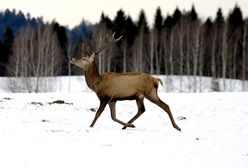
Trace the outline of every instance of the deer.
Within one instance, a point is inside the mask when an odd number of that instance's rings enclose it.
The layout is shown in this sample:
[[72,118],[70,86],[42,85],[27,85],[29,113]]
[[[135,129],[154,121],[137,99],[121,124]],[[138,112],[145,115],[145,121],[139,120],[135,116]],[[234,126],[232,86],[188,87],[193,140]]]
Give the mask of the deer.
[[[122,37],[115,38],[115,33],[113,33],[112,36],[106,35],[105,39],[102,42],[96,50],[93,50],[83,43],[82,45],[86,47],[87,54],[79,58],[71,58],[70,63],[80,68],[84,71],[86,83],[89,88],[96,93],[97,96],[100,101],[100,105],[90,126],[92,128],[108,104],[110,108],[111,116],[112,120],[124,126],[122,129],[126,129],[127,127],[134,128],[133,122],[136,120],[145,112],[144,97],[161,108],[167,113],[173,126],[176,130],[181,131],[178,125],[176,124],[169,106],[161,100],[158,96],[157,90],[159,83],[163,85],[162,80],[153,76],[149,74],[136,72],[116,73],[111,72],[109,73],[102,73],[100,74],[97,68],[96,59],[101,52],[112,44],[118,42]],[[116,102],[124,100],[136,100],[138,111],[127,123],[117,119],[116,114]]]

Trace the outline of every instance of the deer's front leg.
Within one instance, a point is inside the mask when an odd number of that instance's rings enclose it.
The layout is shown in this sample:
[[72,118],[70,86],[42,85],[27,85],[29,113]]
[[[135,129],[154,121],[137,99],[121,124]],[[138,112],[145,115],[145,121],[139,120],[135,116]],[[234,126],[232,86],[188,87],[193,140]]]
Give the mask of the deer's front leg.
[[95,124],[97,120],[102,113],[107,104],[107,102],[103,101],[101,101],[100,104],[100,106],[97,111],[95,115],[95,117],[90,126],[91,127],[93,127]]

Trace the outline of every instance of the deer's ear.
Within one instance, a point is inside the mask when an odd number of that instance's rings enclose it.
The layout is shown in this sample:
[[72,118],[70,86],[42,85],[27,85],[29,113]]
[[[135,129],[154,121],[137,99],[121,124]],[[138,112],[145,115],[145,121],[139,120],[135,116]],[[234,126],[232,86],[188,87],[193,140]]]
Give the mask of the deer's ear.
[[92,63],[95,59],[95,53],[92,53],[89,58],[89,59]]

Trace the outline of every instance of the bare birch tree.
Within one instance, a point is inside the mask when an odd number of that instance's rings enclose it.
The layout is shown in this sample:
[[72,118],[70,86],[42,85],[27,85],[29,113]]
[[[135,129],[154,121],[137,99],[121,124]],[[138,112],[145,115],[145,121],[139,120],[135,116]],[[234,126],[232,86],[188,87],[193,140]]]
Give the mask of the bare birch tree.
[[123,57],[123,71],[124,73],[127,72],[127,39],[124,39],[123,43],[122,43]]
[[246,78],[247,64],[247,51],[246,53],[247,47],[247,36],[248,20],[245,20],[244,29],[243,37],[242,48],[242,90],[245,91],[246,89],[246,84],[245,86],[246,80],[245,82]]
[[19,85],[24,85],[25,82],[25,86],[26,91],[31,92],[48,91],[50,86],[46,83],[46,79],[40,80],[41,77],[54,76],[59,75],[61,71],[61,63],[60,56],[61,52],[59,46],[56,34],[53,31],[52,25],[46,24],[48,25],[43,25],[39,24],[35,29],[30,26],[23,27],[19,34],[14,41],[13,53],[10,58],[9,66],[10,68],[10,74],[16,77],[22,77],[26,81]]
[[197,90],[197,82],[198,84],[197,80],[198,64],[199,58],[200,42],[200,27],[197,23],[196,26],[196,30],[194,39],[194,43],[193,58],[193,74],[194,78],[193,87],[193,91],[196,92]]
[[151,30],[150,35],[150,74],[154,74],[154,32],[155,31]]
[[179,67],[180,66],[179,68],[180,82],[180,92],[184,89],[182,88],[183,84],[183,73],[184,53],[183,47],[184,35],[183,25],[181,24],[185,23],[181,20],[179,24],[179,56],[180,54],[179,58],[180,56],[179,60],[180,58],[179,65],[180,63]]
[[190,33],[190,25],[188,25],[186,29],[187,33],[186,34],[186,70],[187,74],[186,72],[188,79],[188,87],[190,93],[191,90],[191,76],[190,78],[191,72],[191,56],[190,58],[191,53],[190,50],[191,52]]
[[219,84],[219,82],[217,78],[217,74],[216,61],[216,54],[217,56],[216,49],[216,45],[218,44],[217,39],[217,27],[214,27],[213,32],[213,37],[211,49],[212,50],[211,55],[211,73],[212,77],[211,82],[211,87],[212,91],[220,91]]

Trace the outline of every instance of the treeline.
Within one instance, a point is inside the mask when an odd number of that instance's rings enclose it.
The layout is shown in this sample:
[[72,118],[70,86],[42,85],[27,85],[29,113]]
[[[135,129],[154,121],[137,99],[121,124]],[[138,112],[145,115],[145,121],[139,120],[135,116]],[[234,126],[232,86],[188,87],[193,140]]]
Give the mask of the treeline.
[[[84,21],[82,23],[70,30],[66,27],[61,25],[54,20],[52,23],[45,23],[42,17],[34,18],[29,14],[25,16],[21,11],[17,12],[16,10],[10,11],[8,9],[0,13],[0,76],[14,76],[18,77],[20,76],[24,77],[35,76],[45,76],[66,75],[70,74],[68,68],[68,53],[70,56],[72,52],[71,46],[74,46],[76,42],[83,38],[87,39],[96,26],[89,24]],[[48,62],[52,62],[49,68],[44,65]],[[53,64],[54,60],[57,63]]]
[[82,43],[85,43],[93,49],[99,45],[99,41],[109,34],[116,32],[116,36],[124,35],[122,40],[109,48],[99,55],[98,64],[100,72],[123,72],[132,71],[145,72],[153,74],[198,76],[212,76],[215,82],[219,78],[228,78],[248,80],[248,54],[247,36],[248,22],[247,18],[243,18],[241,9],[236,5],[225,19],[220,8],[217,12],[215,18],[208,18],[203,21],[198,15],[194,7],[189,11],[180,11],[177,7],[172,15],[163,16],[160,7],[157,8],[153,25],[149,27],[144,10],[141,11],[137,21],[133,21],[131,17],[127,15],[121,10],[117,11],[116,17],[112,20],[103,13],[98,24],[94,25],[84,22],[72,30],[60,25],[55,20],[51,23],[44,23],[41,18],[37,20],[29,19],[33,21],[22,26],[14,33],[10,26],[5,28],[2,39],[0,43],[0,76],[8,76],[25,77],[30,76],[34,77],[66,75],[77,74],[82,73],[76,68],[71,66],[67,61],[72,57],[81,57],[83,52]]
[[125,15],[123,11],[118,11],[114,20],[112,21],[106,16],[102,15],[96,36],[103,36],[108,33],[115,31],[118,35],[125,35],[120,43],[102,56],[99,57],[99,66],[102,71],[136,71],[147,72],[153,74],[178,75],[211,76],[215,78],[224,78],[247,79],[248,64],[247,59],[247,19],[243,19],[241,9],[236,5],[225,20],[223,15],[221,9],[218,10],[215,19],[208,18],[204,23],[198,16],[193,6],[190,12],[182,12],[177,8],[172,16],[163,17],[159,7],[156,12],[154,24],[152,28],[148,27],[144,11],[141,11],[138,21],[135,24],[130,17]]

